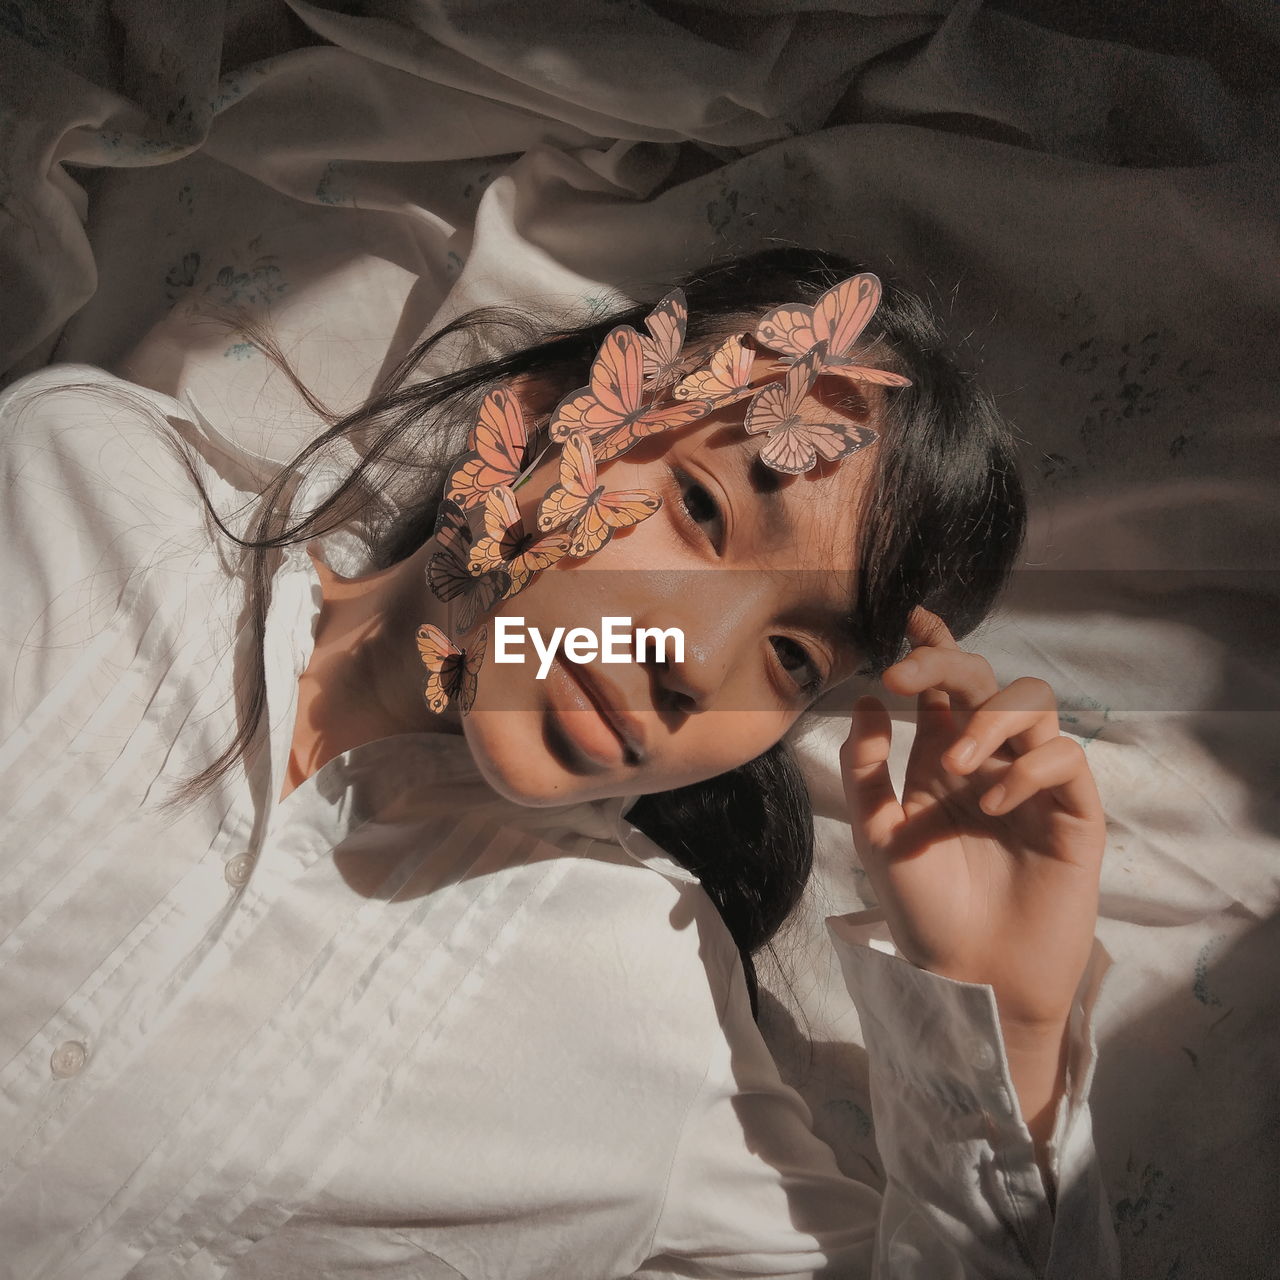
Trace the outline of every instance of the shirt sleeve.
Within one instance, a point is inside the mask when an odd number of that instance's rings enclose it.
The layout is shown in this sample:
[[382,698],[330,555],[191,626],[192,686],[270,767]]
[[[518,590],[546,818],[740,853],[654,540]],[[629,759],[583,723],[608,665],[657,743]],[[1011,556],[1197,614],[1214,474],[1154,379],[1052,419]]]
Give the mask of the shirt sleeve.
[[1088,1099],[1096,1054],[1092,1013],[1110,958],[1097,940],[1070,1014],[1067,1092],[1059,1106],[1049,1150],[1058,1195],[1052,1208],[1034,1154],[1033,1140],[1019,1112],[991,986],[952,981],[918,968],[896,953],[876,912],[827,918],[827,928],[864,1028],[877,1144],[887,1177],[884,1193],[841,1174],[832,1151],[812,1130],[812,1116],[801,1096],[783,1081],[754,1022],[740,962],[727,967],[728,995],[710,1070],[683,1130],[648,1264],[634,1274],[646,1280],[674,1277],[873,1278],[900,1280],[1070,1280],[1119,1277],[1118,1250],[1093,1145]]

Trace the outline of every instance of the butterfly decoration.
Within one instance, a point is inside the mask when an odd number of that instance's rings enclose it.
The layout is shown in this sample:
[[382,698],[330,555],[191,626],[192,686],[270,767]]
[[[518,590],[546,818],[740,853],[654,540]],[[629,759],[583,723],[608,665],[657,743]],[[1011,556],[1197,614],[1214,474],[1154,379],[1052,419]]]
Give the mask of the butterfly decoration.
[[681,359],[687,327],[687,301],[683,290],[678,288],[661,300],[644,321],[649,336],[640,335],[639,340],[643,356],[644,387],[656,394],[679,378],[682,365]]
[[458,599],[458,625],[462,634],[472,630],[477,619],[511,591],[511,576],[503,565],[490,566],[476,575],[471,572],[469,565],[474,537],[466,511],[455,501],[447,498],[442,504],[435,531],[440,548],[430,559],[426,572],[427,582],[436,597],[444,603]]
[[560,459],[559,483],[551,487],[543,498],[539,509],[538,528],[545,531],[566,528],[571,537],[568,555],[579,558],[593,554],[607,544],[617,530],[635,525],[652,515],[662,506],[662,499],[652,491],[640,489],[611,491],[598,482],[597,468],[588,439],[583,433],[575,433],[566,440]]
[[[606,546],[616,531],[639,524],[660,509],[663,499],[645,488],[613,491],[599,482],[598,466],[653,435],[695,422],[715,409],[751,397],[743,422],[747,433],[766,437],[758,455],[765,464],[788,475],[808,472],[820,460],[839,461],[879,439],[876,430],[840,419],[825,422],[806,401],[820,374],[888,387],[911,386],[906,377],[857,363],[851,352],[880,304],[881,288],[878,277],[866,272],[831,287],[814,303],[774,307],[759,320],[753,334],[731,334],[700,368],[682,376],[688,305],[682,289],[673,290],[645,317],[645,335],[625,324],[608,332],[591,364],[588,385],[565,395],[550,417],[549,435],[562,446],[558,479],[541,498],[534,531],[526,528],[514,491],[537,467],[530,459],[530,433],[519,398],[508,385],[486,395],[464,453],[451,470],[434,533],[439,545],[425,572],[429,585],[441,602],[459,600],[457,619],[463,635],[499,601],[525,588],[535,574],[565,558],[585,558]],[[418,648],[428,672],[426,701],[438,713],[457,697],[469,713],[487,646],[487,628],[467,647],[458,646],[436,626],[424,623],[417,631]],[[781,357],[772,365],[779,378],[752,386],[756,345]]]
[[654,406],[644,389],[645,352],[642,338],[632,327],[623,325],[610,330],[591,366],[588,386],[569,394],[557,405],[550,422],[551,439],[565,443],[574,433],[583,432],[590,438],[592,452],[597,463],[619,456],[648,436],[694,422],[710,411],[707,402],[697,401]]
[[563,557],[569,550],[570,540],[566,533],[553,533],[539,538],[535,532],[527,531],[513,491],[500,484],[486,494],[483,505],[484,535],[477,538],[470,550],[468,569],[474,576],[497,570],[505,571],[511,581],[506,596],[514,595],[524,589],[533,574],[549,567]]
[[826,342],[819,342],[790,367],[782,381],[766,385],[755,395],[746,414],[745,429],[753,435],[767,433],[768,438],[760,450],[760,460],[775,470],[790,474],[798,474],[809,471],[821,457],[825,462],[843,459],[879,438],[878,433],[867,427],[842,420],[825,422],[808,419],[800,415],[807,396],[820,372],[825,372]]
[[874,274],[862,273],[841,282],[825,292],[814,305],[791,304],[775,308],[764,315],[757,325],[754,336],[763,346],[798,360],[819,343],[825,344],[826,354],[819,372],[883,386],[902,387],[911,385],[910,380],[898,374],[858,364],[848,354],[878,308],[881,297],[881,283]]
[[436,625],[425,623],[417,629],[417,645],[422,660],[428,671],[425,696],[429,710],[438,714],[444,711],[452,700],[459,698],[464,715],[469,713],[474,702],[480,669],[483,663],[487,647],[487,628],[482,628],[474,641],[464,649],[457,646]]
[[756,353],[743,342],[743,335],[732,335],[719,346],[705,366],[689,374],[673,390],[672,395],[679,400],[697,400],[707,402],[712,409],[730,404],[755,393],[759,389],[750,383]]
[[518,479],[525,464],[529,440],[528,428],[519,397],[508,388],[498,387],[485,396],[469,441],[469,450],[455,465],[450,475],[446,491],[446,496],[464,509],[480,505],[488,492],[498,485],[510,485]]

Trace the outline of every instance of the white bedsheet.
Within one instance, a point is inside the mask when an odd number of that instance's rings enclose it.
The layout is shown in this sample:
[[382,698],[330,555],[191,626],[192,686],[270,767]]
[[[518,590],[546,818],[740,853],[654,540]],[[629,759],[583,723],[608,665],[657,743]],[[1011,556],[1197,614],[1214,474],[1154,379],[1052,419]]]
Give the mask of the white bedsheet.
[[[10,0],[0,18],[0,382],[53,361],[87,361],[173,394],[192,392],[214,423],[251,446],[284,457],[316,421],[260,356],[195,314],[207,302],[267,308],[307,381],[338,406],[352,406],[424,331],[478,302],[511,301],[586,313],[618,296],[655,296],[668,277],[717,253],[787,242],[836,248],[930,294],[1024,438],[1034,500],[1032,541],[1005,608],[969,645],[988,655],[1003,681],[1034,673],[1055,685],[1066,728],[1086,742],[1111,822],[1099,934],[1117,961],[1100,1008],[1094,1119],[1128,1276],[1163,1279],[1274,1274],[1280,1173],[1280,862],[1276,331],[1280,308],[1276,218],[1278,10],[1261,5],[1218,6],[1206,62],[1183,30],[1210,11],[1166,6],[1167,27],[1111,39],[1102,10],[1076,6],[1078,35],[970,3],[831,0],[822,12],[801,0],[462,5],[414,0],[289,5],[198,0],[67,5]],[[869,904],[839,816],[839,714],[815,720],[799,738],[820,818],[820,873],[791,938],[794,993],[765,967],[767,1037],[847,1173],[879,1180],[857,1021],[820,928],[823,915]],[[893,701],[902,762],[911,729],[911,706]]]

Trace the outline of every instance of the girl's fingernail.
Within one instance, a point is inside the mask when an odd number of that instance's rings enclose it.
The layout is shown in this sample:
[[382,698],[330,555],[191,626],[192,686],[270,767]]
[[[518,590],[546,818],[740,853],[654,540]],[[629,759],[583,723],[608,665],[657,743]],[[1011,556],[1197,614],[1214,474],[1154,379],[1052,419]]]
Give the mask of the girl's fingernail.
[[953,749],[952,755],[956,765],[965,763],[977,747],[977,740],[967,737],[960,740]]
[[983,798],[981,803],[984,810],[989,813],[996,813],[1004,802],[1006,792],[1003,786],[997,785]]

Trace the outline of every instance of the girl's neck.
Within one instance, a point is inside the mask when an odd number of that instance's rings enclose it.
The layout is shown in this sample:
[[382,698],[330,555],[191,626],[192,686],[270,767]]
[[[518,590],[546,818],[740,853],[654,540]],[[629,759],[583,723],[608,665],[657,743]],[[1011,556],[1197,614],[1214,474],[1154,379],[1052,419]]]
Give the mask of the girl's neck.
[[427,709],[422,693],[426,678],[413,638],[418,626],[425,621],[447,629],[446,609],[426,588],[422,569],[433,548],[430,542],[403,562],[358,578],[342,578],[313,553],[312,560],[321,583],[322,600],[311,656],[299,679],[298,706],[287,774],[281,799],[336,755],[373,741],[403,733],[426,732],[462,732],[455,708],[438,717]]

